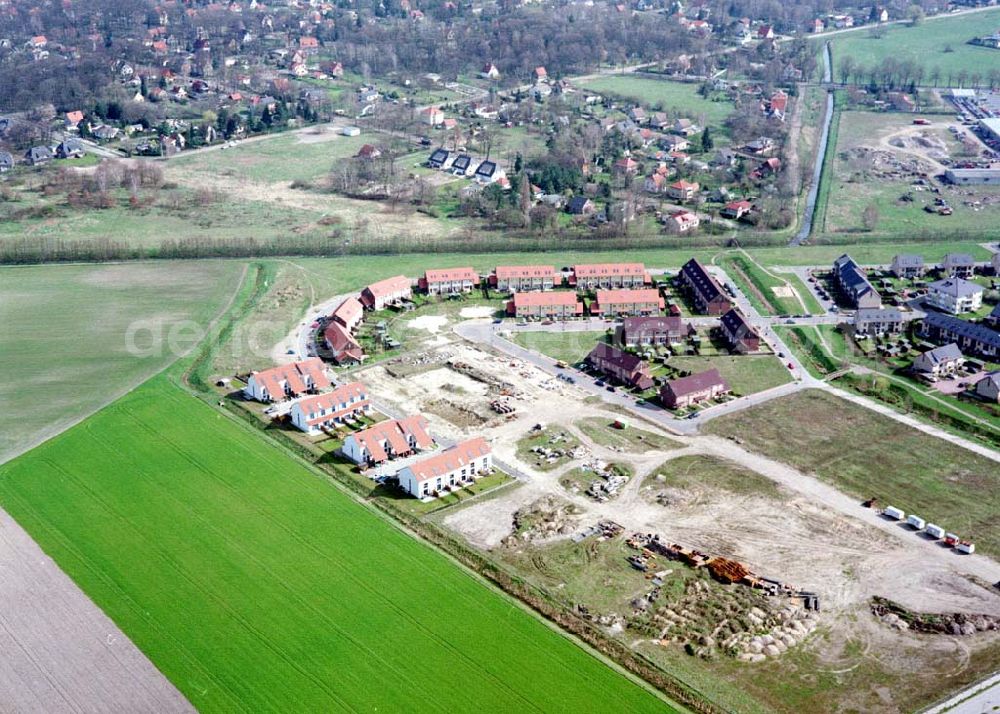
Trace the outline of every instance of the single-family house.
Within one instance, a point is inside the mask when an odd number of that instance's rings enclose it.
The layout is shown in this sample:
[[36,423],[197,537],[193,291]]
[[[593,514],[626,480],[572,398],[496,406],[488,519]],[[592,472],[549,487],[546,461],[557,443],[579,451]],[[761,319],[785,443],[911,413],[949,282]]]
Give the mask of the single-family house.
[[379,158],[382,154],[381,150],[373,144],[368,144],[366,143],[360,147],[355,157],[364,160],[373,160]]
[[665,192],[668,182],[667,175],[658,171],[645,178],[643,186],[645,191],[656,194]]
[[902,330],[904,321],[902,312],[895,308],[860,308],[855,313],[853,324],[855,336],[871,336],[899,334]]
[[847,254],[843,254],[834,262],[833,269],[834,282],[849,301],[852,307],[859,308],[881,308],[881,296],[870,283],[864,270]]
[[250,372],[244,392],[246,398],[265,403],[283,400],[292,397],[297,397],[327,389],[331,386],[324,363],[317,357],[278,366],[266,370]]
[[590,311],[592,315],[601,315],[605,317],[628,316],[645,316],[659,314],[665,307],[665,300],[656,289],[648,288],[631,289],[601,289],[597,291],[596,301],[590,304]]
[[408,456],[419,451],[428,450],[434,446],[434,441],[428,433],[429,421],[423,415],[412,415],[401,419],[386,420],[366,429],[351,434],[346,437],[341,450],[344,456],[359,465],[368,466],[385,463],[396,458]]
[[599,289],[640,288],[651,282],[649,275],[643,263],[607,263],[605,264],[581,264],[573,266],[572,272],[569,278],[569,284],[579,291],[587,291]]
[[497,266],[489,280],[490,285],[500,291],[512,293],[550,290],[562,284],[562,274],[551,265],[523,265],[521,266]]
[[336,321],[329,321],[324,330],[324,343],[330,352],[333,359],[339,365],[352,364],[357,364],[363,361],[365,357],[363,349],[359,342],[354,338],[347,327]]
[[973,276],[975,265],[975,261],[971,255],[962,253],[950,253],[945,255],[940,266],[942,273],[947,277],[956,277],[966,279]]
[[497,162],[490,160],[483,160],[476,169],[473,175],[473,179],[477,182],[485,185],[500,181],[506,177],[506,172]]
[[706,400],[713,399],[731,391],[729,385],[715,367],[702,372],[674,379],[665,383],[660,391],[660,400],[665,407],[671,409],[684,408]]
[[320,434],[324,429],[336,427],[370,411],[372,407],[365,386],[359,382],[352,382],[337,387],[326,393],[300,398],[293,402],[289,413],[292,424],[302,431],[312,435]]
[[79,126],[84,120],[84,115],[82,111],[78,110],[74,110],[66,113],[65,118],[65,125],[67,130],[77,130]]
[[[986,324],[990,325],[995,328],[1000,328],[1000,304],[997,304],[986,317],[984,320]],[[0,160],[0,166],[2,166],[2,160]]]
[[439,148],[434,150],[428,159],[427,164],[428,167],[434,169],[442,169],[446,167],[448,163],[450,152],[443,148]]
[[460,268],[438,269],[426,269],[424,277],[419,280],[419,287],[430,295],[447,295],[471,292],[473,288],[479,284],[479,274],[471,267],[462,267]]
[[979,398],[992,403],[1000,403],[1000,370],[989,373],[978,381],[975,385],[974,392]]
[[668,186],[667,195],[674,200],[682,202],[689,201],[693,199],[700,189],[700,185],[696,182],[690,182],[682,179]]
[[480,72],[480,78],[495,80],[500,78],[500,73],[497,67],[492,63],[488,63],[483,66]]
[[890,270],[897,278],[913,279],[922,277],[926,271],[923,256],[918,254],[898,254],[893,257]]
[[532,292],[514,292],[511,299],[507,304],[507,314],[514,317],[526,319],[549,319],[564,320],[583,316],[583,305],[577,293],[565,291],[534,291]]
[[483,437],[476,437],[462,442],[403,467],[397,475],[400,487],[414,497],[423,499],[434,496],[447,489],[462,487],[474,482],[476,478],[487,474],[493,469],[492,450]]
[[431,106],[423,109],[420,113],[420,120],[425,124],[432,126],[437,126],[443,123],[445,115],[441,107]]
[[625,175],[638,173],[639,163],[627,155],[616,161],[613,166],[614,171],[616,174]]
[[61,159],[66,159],[79,158],[85,156],[85,150],[84,146],[80,140],[76,138],[66,138],[56,146],[56,156]]
[[784,122],[788,103],[788,94],[779,89],[775,91],[765,103],[765,115],[778,120]]
[[51,147],[46,145],[30,147],[25,154],[25,159],[28,164],[32,166],[42,165],[51,161],[54,157]]
[[700,224],[700,218],[694,213],[690,211],[677,211],[669,214],[665,217],[664,222],[671,232],[678,233],[686,233],[697,229]]
[[920,335],[938,344],[955,342],[965,354],[975,354],[994,361],[1000,356],[1000,333],[984,324],[974,323],[941,313],[929,312],[924,318],[920,327]]
[[461,154],[455,158],[451,165],[451,173],[456,176],[466,177],[471,175],[474,171],[471,155]]
[[587,362],[596,370],[607,376],[615,379],[630,388],[644,390],[652,388],[654,383],[649,365],[640,358],[635,355],[603,342],[599,342],[587,356]]
[[719,214],[723,217],[735,220],[741,219],[752,211],[753,205],[751,201],[747,200],[738,200],[727,203],[721,210]]
[[976,283],[957,277],[935,281],[928,285],[928,292],[924,301],[938,309],[951,314],[959,314],[976,311],[982,306],[983,288]]
[[697,134],[700,130],[699,126],[689,119],[685,118],[678,118],[674,123],[671,130],[675,134],[687,137]]
[[681,342],[689,330],[680,316],[671,315],[652,317],[626,317],[616,329],[616,344],[621,344],[631,347],[635,347],[655,345],[667,345]]
[[774,150],[776,145],[774,139],[762,136],[750,141],[742,147],[745,152],[757,156],[765,155]]
[[775,35],[772,25],[768,24],[763,24],[758,27],[757,32],[757,39],[762,40],[767,40],[774,39]]
[[671,134],[664,137],[661,142],[664,149],[671,152],[681,152],[689,150],[691,146],[691,142],[684,136]]
[[569,214],[576,215],[590,215],[597,209],[592,200],[584,196],[573,196],[566,205],[566,209]]
[[756,329],[750,324],[739,309],[733,308],[720,317],[720,331],[730,351],[737,354],[746,354],[759,351],[760,336]]
[[693,300],[696,312],[712,315],[721,315],[729,311],[734,304],[718,282],[698,260],[691,258],[682,268],[678,276],[682,285],[686,287]]
[[13,156],[10,152],[0,150],[0,173],[6,172],[14,168],[15,164],[15,160]]
[[360,300],[366,309],[378,311],[388,306],[398,304],[404,301],[409,301],[412,295],[411,279],[401,275],[379,281],[368,286],[362,290]]
[[364,309],[359,299],[355,296],[351,296],[344,300],[332,313],[331,318],[351,332],[362,322]]
[[534,73],[536,83],[537,82],[544,82],[548,81],[548,77],[547,72],[544,66],[540,66],[535,68]]
[[913,361],[912,369],[919,374],[928,378],[937,379],[952,375],[964,365],[965,359],[957,344],[951,343],[927,351],[921,354]]

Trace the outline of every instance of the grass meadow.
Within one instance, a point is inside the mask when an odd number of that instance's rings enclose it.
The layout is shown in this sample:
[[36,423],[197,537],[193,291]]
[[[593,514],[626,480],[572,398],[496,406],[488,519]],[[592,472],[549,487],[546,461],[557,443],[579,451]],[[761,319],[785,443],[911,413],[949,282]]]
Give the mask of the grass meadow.
[[877,497],[880,502],[892,504],[976,541],[977,548],[991,555],[1000,554],[1000,533],[995,525],[1000,489],[1000,475],[994,462],[948,442],[910,428],[894,420],[821,391],[811,390],[771,401],[736,414],[720,417],[705,426],[707,432],[741,439],[751,449],[811,473],[858,499]]
[[426,546],[308,470],[262,436],[185,393],[165,376],[157,377],[74,428],[0,468],[0,503],[201,711],[474,711],[670,711],[670,706]]
[[699,85],[695,83],[685,83],[667,80],[634,76],[615,76],[609,75],[582,81],[582,86],[588,89],[633,100],[651,107],[660,107],[665,111],[675,111],[695,119],[702,119],[715,128],[723,123],[733,110],[733,104],[727,99],[706,99],[698,93]]
[[[243,266],[238,262],[203,261],[94,265],[11,267],[0,269],[0,368],[5,376],[0,385],[0,462],[32,446],[89,414],[170,363],[176,357],[167,349],[158,349],[152,339],[157,335],[164,347],[172,328],[187,320],[205,327],[222,309],[239,284]],[[130,353],[127,346],[129,325],[144,328],[133,333],[140,355]],[[190,347],[190,340],[178,331],[179,345]]]
[[857,31],[829,37],[833,56],[835,79],[840,82],[839,68],[842,57],[850,56],[859,64],[866,67],[878,64],[889,58],[899,61],[909,60],[925,68],[922,84],[931,84],[931,73],[936,67],[941,74],[937,86],[957,86],[958,73],[964,70],[968,73],[979,72],[984,78],[989,69],[996,66],[998,51],[966,44],[974,37],[990,34],[1000,22],[1000,8],[985,11],[925,20],[916,26],[901,24],[885,27],[883,37],[875,38],[868,29],[862,28]]

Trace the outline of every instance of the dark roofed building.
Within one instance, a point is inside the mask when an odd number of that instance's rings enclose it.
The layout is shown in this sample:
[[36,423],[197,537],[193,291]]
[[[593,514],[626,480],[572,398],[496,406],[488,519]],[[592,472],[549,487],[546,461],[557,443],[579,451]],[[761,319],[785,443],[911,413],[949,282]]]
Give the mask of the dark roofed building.
[[690,259],[682,268],[678,277],[689,290],[695,303],[696,311],[711,315],[720,315],[732,308],[732,302],[719,284],[696,259]]
[[455,158],[451,166],[451,170],[454,175],[463,176],[467,176],[471,173],[472,167],[472,158],[466,154],[462,154]]
[[834,281],[850,302],[851,306],[857,308],[881,308],[881,297],[869,281],[865,272],[849,255],[843,254],[833,264]]
[[637,356],[602,342],[597,344],[587,357],[587,361],[596,369],[630,387],[642,390],[650,389],[654,384],[649,366]]
[[925,317],[920,329],[921,335],[936,343],[956,343],[964,353],[973,354],[988,358],[994,358],[1000,355],[1000,333],[982,324],[976,324],[942,313],[930,312]]
[[584,196],[575,196],[567,203],[567,212],[574,215],[588,215],[594,212],[595,207],[592,201],[588,198]]
[[903,315],[900,310],[893,308],[861,308],[856,311],[854,322],[854,328],[856,336],[872,336],[884,334],[897,334],[902,330],[903,322]]
[[0,173],[11,170],[15,165],[15,161],[13,156],[10,152],[4,151],[0,151]]
[[668,381],[660,390],[660,399],[664,406],[671,409],[685,407],[722,395],[730,391],[729,385],[715,367],[708,370],[695,374]]
[[443,168],[447,163],[450,154],[445,148],[437,148],[430,156],[427,163],[430,168],[437,169]]
[[63,141],[57,146],[56,153],[57,157],[61,159],[78,158],[84,156],[85,152],[84,146],[80,140],[76,138],[68,138]]
[[891,271],[896,277],[909,279],[921,277],[925,274],[925,266],[923,256],[916,254],[898,254],[894,256],[891,266]]
[[635,317],[625,318],[616,330],[616,341],[627,346],[665,345],[680,342],[689,331],[680,316],[667,316],[665,317]]
[[935,348],[921,354],[915,359],[912,366],[914,371],[935,379],[953,374],[964,365],[965,359],[957,344],[951,343]]
[[47,163],[54,158],[52,150],[48,145],[31,147],[26,153],[25,158],[28,163],[33,166]]
[[760,337],[757,331],[746,319],[740,310],[733,308],[724,314],[720,320],[721,332],[725,339],[728,347],[731,351],[740,354],[755,352],[759,350]]
[[949,253],[944,256],[941,265],[942,272],[945,276],[950,277],[969,278],[974,274],[975,262],[971,255],[963,253]]

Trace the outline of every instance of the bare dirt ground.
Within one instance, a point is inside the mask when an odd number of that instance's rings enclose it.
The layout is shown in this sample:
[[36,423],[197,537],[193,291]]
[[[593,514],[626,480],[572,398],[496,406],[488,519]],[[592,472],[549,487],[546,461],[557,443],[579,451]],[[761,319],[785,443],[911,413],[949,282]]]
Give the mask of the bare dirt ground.
[[98,607],[80,590],[5,512],[0,511],[0,638],[0,711],[54,714],[65,712],[194,712],[190,704]]
[[[733,441],[711,436],[676,437],[685,447],[669,451],[621,451],[596,444],[571,423],[591,416],[612,420],[619,415],[585,399],[581,391],[517,360],[494,355],[463,342],[454,342],[435,353],[441,359],[459,359],[514,385],[516,416],[507,420],[489,410],[490,390],[485,384],[444,366],[397,380],[379,365],[358,374],[378,400],[410,414],[424,409],[428,403],[444,397],[484,416],[479,424],[428,413],[433,433],[454,439],[480,433],[491,442],[497,459],[517,467],[526,477],[522,485],[499,496],[450,512],[442,521],[482,549],[496,548],[511,531],[514,511],[544,496],[556,496],[578,507],[581,528],[608,517],[631,531],[654,531],[676,541],[740,559],[757,571],[820,593],[830,608],[851,610],[874,595],[885,595],[919,611],[966,611],[972,613],[1000,613],[1000,595],[970,582],[968,575],[979,575],[970,558],[959,561],[949,552],[929,550],[917,536],[901,537],[886,524],[863,522],[826,507],[830,489],[811,476],[743,449]],[[724,458],[779,483],[783,495],[780,501],[715,492],[665,507],[641,493],[642,480],[667,459],[695,453]],[[518,456],[517,443],[537,423],[556,425],[576,437],[585,447],[582,454],[550,472],[540,470]],[[566,489],[559,481],[563,475],[596,459],[628,465],[635,475],[614,499],[601,503]],[[983,556],[975,556],[986,566],[981,575],[990,576],[996,564]]]

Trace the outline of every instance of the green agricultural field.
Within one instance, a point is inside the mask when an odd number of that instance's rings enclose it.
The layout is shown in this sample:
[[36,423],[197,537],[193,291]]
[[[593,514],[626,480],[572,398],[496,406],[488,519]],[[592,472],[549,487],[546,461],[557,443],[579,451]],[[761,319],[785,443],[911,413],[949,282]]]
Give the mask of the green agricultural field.
[[[168,347],[171,335],[179,348],[188,349],[199,336],[182,327],[187,321],[204,330],[237,290],[244,265],[236,262],[201,261],[95,265],[12,267],[0,269],[0,368],[5,376],[0,385],[0,463],[68,427],[172,362],[178,356]],[[133,338],[134,350],[129,349],[130,327]]]
[[1000,504],[1000,473],[995,462],[938,438],[920,432],[896,421],[822,391],[811,390],[771,401],[742,412],[713,420],[704,428],[710,433],[742,439],[747,447],[811,473],[858,499],[877,497],[883,503],[891,503],[975,540],[979,549],[990,554],[1000,553],[1000,532],[995,526],[995,517]]
[[[915,27],[902,24],[885,27],[881,38],[873,37],[869,29],[863,28],[856,31],[833,36],[829,38],[833,55],[835,79],[841,81],[840,68],[841,57],[851,56],[857,64],[867,67],[877,65],[890,58],[897,61],[910,60],[924,69],[920,84],[943,86],[957,86],[959,73],[964,71],[967,77],[977,71],[984,80],[990,68],[997,67],[997,51],[967,44],[973,37],[990,34],[1000,22],[1000,9],[991,9],[986,11],[964,14],[952,17],[930,18]],[[936,82],[933,74],[936,69],[937,73]]]
[[770,355],[754,355],[738,356],[721,355],[717,356],[677,356],[669,358],[669,365],[675,369],[699,372],[715,367],[737,395],[747,395],[766,390],[790,382],[792,378],[788,371],[778,358]]
[[540,331],[538,332],[515,332],[512,338],[515,343],[521,346],[548,356],[556,360],[561,360],[569,364],[573,364],[579,362],[585,358],[598,342],[606,338],[606,332]]
[[0,503],[201,711],[401,711],[670,711],[670,706],[461,569],[286,455],[263,436],[186,393],[162,375],[41,447],[0,467]]
[[699,84],[633,76],[615,76],[609,75],[583,81],[582,86],[593,91],[626,98],[651,107],[658,107],[665,111],[675,111],[692,118],[701,120],[715,128],[722,124],[734,109],[732,102],[720,95],[715,99],[707,99],[698,94]]

